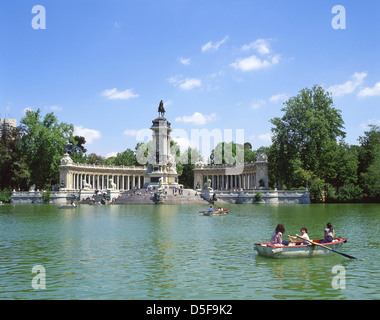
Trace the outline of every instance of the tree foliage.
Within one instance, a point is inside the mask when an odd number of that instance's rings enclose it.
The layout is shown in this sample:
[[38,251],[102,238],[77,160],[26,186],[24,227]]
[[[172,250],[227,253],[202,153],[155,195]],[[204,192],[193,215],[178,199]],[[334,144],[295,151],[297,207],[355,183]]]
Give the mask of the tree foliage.
[[72,138],[74,130],[74,125],[65,123],[59,123],[54,113],[48,113],[42,120],[40,109],[36,111],[27,111],[25,117],[21,119],[20,123],[23,130],[23,135],[20,141],[20,153],[25,159],[29,169],[31,183],[36,185],[36,187],[42,189],[45,184],[55,184],[59,182],[59,164],[65,152],[65,148]]
[[360,145],[358,149],[358,170],[357,172],[359,180],[359,184],[364,191],[365,195],[369,200],[380,201],[380,126],[370,125],[369,130],[364,133],[365,135],[359,138]]
[[[308,187],[312,198],[316,201],[346,202],[355,201],[380,201],[380,127],[373,125],[358,139],[360,145],[350,145],[345,142],[344,123],[339,110],[335,108],[331,95],[318,85],[311,89],[305,88],[284,103],[283,115],[269,120],[272,124],[272,144],[265,148],[269,162],[269,175],[270,187],[287,189]],[[42,118],[40,110],[27,112],[17,128],[2,124],[0,132],[0,201],[8,201],[12,189],[27,189],[31,184],[35,184],[36,188],[43,189],[59,182],[59,164],[65,152],[69,153],[74,162],[102,165],[128,166],[148,164],[148,156],[152,149],[152,141],[137,144],[135,150],[127,149],[108,159],[94,153],[87,154],[85,137],[73,136],[74,128],[72,124],[60,123],[52,112]],[[211,153],[210,164],[219,164],[232,165],[255,162],[257,153],[248,141],[243,145],[232,142],[220,142]],[[194,163],[202,157],[197,149],[189,148],[182,153],[177,143],[170,141],[170,152],[175,157],[180,183],[187,187],[193,187],[194,172]],[[46,201],[50,194],[46,193]]]
[[319,86],[313,86],[312,89],[305,88],[300,91],[298,95],[287,100],[283,109],[284,114],[281,118],[277,117],[270,120],[273,125],[272,131],[273,135],[269,161],[272,163],[273,168],[277,173],[278,182],[285,183],[290,187],[295,187],[301,182],[294,173],[301,169],[310,172],[323,182],[327,178],[326,173],[332,165],[330,152],[338,150],[338,140],[345,138],[344,123],[339,110],[334,107],[333,100],[329,93]]
[[30,174],[26,162],[26,156],[20,156],[19,145],[22,135],[22,130],[19,126],[15,128],[6,124],[1,126],[0,137],[0,190],[5,188],[16,189],[21,189],[26,188],[29,182]]
[[84,146],[86,142],[86,141],[85,137],[75,135],[77,136],[71,137],[70,137],[69,141],[65,148],[65,152],[69,154],[74,163],[85,163],[87,162],[87,158],[86,154],[87,150]]

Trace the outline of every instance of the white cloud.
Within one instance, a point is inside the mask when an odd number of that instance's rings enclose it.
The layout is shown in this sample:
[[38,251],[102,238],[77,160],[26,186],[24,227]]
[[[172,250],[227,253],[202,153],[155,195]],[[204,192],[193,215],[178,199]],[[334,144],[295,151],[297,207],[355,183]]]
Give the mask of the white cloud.
[[93,141],[98,139],[101,138],[101,134],[98,130],[85,128],[82,126],[75,126],[74,129],[74,135],[82,136],[85,137],[86,141],[86,143],[91,144]]
[[123,100],[127,100],[131,98],[134,98],[140,96],[137,94],[133,93],[133,89],[128,89],[124,91],[118,91],[117,88],[112,88],[114,89],[107,89],[102,92],[102,96],[106,97],[113,100],[116,99]]
[[190,90],[196,87],[200,87],[202,84],[202,79],[192,78],[181,79],[181,76],[173,76],[168,79],[169,83],[174,84],[172,85],[178,86],[183,90]]
[[270,39],[257,39],[257,40],[249,44],[243,45],[242,50],[245,51],[249,51],[253,49],[258,51],[257,52],[263,55],[268,54],[271,52],[270,46],[269,43]]
[[360,126],[362,129],[367,130],[369,129],[369,125],[371,124],[376,125],[380,125],[380,120],[378,120],[374,118],[373,119],[369,119],[366,123],[361,123]]
[[284,94],[279,94],[271,96],[270,101],[270,102],[275,103],[280,102],[278,101],[283,101],[287,99],[287,94],[286,94],[282,93]]
[[178,60],[181,64],[185,65],[189,65],[190,64],[190,60],[192,59],[188,58],[179,57]]
[[163,102],[165,107],[169,106],[173,104],[173,101],[172,100],[168,100]]
[[264,101],[266,100],[261,99],[261,100],[256,101],[252,103],[251,108],[254,109],[258,109],[267,102]]
[[374,87],[370,88],[370,87],[363,88],[358,94],[359,97],[379,96],[380,94],[380,82],[377,82]]
[[198,145],[189,139],[185,137],[178,137],[176,138],[172,138],[172,140],[176,142],[179,145],[181,152],[182,153],[188,149],[189,147],[193,148],[193,149],[198,147]]
[[261,140],[267,142],[271,142],[271,137],[270,133],[265,133],[267,134],[261,134],[257,137]]
[[111,153],[107,153],[105,156],[106,159],[112,157],[116,157],[118,153],[119,152],[109,152]]
[[364,79],[367,75],[367,72],[362,72],[360,73],[356,72],[351,76],[351,80],[348,81],[342,84],[334,85],[329,87],[327,90],[333,94],[333,96],[343,96],[343,95],[352,93],[354,90],[362,84]]
[[181,80],[180,81],[181,76],[170,76],[172,77],[168,78],[168,82],[172,84],[177,85]]
[[177,122],[192,123],[198,125],[203,125],[207,123],[216,119],[216,115],[217,114],[213,113],[210,115],[204,115],[198,112],[195,112],[193,115],[189,116],[178,117],[175,119]]
[[229,65],[236,69],[244,72],[254,70],[262,69],[270,67],[279,63],[279,55],[275,55],[273,56],[268,60],[263,59],[263,60],[254,55],[251,56],[246,58],[239,58],[234,62]]
[[23,112],[25,115],[27,111],[33,111],[31,107],[27,107],[23,109]]
[[53,105],[51,106],[47,106],[43,107],[46,109],[50,109],[52,111],[62,111],[63,109],[63,108],[57,105]]
[[184,82],[179,85],[180,88],[184,90],[190,90],[196,87],[197,87],[201,86],[202,82],[200,79],[192,78],[186,78]]
[[124,133],[125,135],[130,136],[136,136],[138,132],[137,130],[133,130],[129,129],[130,130],[125,130]]
[[216,51],[217,51],[222,44],[226,42],[229,38],[227,34],[222,40],[218,42],[214,42],[210,41],[201,47],[202,52],[211,51],[209,50]]

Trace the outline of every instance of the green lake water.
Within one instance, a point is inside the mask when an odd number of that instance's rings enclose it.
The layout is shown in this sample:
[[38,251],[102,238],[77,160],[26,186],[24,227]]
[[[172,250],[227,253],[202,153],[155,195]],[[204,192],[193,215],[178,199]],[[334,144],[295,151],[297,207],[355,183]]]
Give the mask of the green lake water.
[[[59,210],[56,205],[19,205],[13,204],[0,206],[0,299],[210,299],[380,299],[380,239],[378,235],[380,219],[380,204],[278,205],[224,205],[232,210],[229,215],[208,217],[199,213],[206,206],[167,206],[163,205],[123,206],[97,206],[81,205],[76,209]],[[296,234],[302,226],[308,227],[310,239],[322,238],[326,222],[332,222],[337,235],[349,239],[339,251],[363,259],[362,261],[348,259],[337,254],[327,257],[299,259],[271,259],[258,256],[253,247],[254,242],[268,242],[277,224],[282,222],[286,228],[286,234]],[[33,266],[44,266],[46,274],[46,289],[33,289],[32,280],[38,275],[32,272]],[[333,285],[336,274],[344,277],[338,289]],[[333,268],[339,268],[340,273],[335,272]]]

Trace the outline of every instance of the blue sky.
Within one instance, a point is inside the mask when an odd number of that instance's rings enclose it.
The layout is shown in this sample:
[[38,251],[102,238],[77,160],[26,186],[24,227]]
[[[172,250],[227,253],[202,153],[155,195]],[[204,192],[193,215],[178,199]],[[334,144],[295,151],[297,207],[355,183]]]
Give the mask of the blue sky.
[[[346,142],[354,145],[370,123],[380,125],[380,1],[373,0],[355,1],[260,0],[202,0],[111,1],[83,0],[19,0],[2,2],[0,13],[0,117],[16,118],[19,122],[27,108],[34,110],[40,108],[44,114],[53,111],[60,121],[75,124],[77,134],[86,136],[88,152],[108,156],[136,146],[136,133],[148,128],[155,117],[160,100],[165,102],[166,116],[182,143],[191,139],[191,130],[219,130],[223,133],[244,129],[244,141],[251,142],[254,148],[270,145],[271,117],[281,117],[284,99],[297,95],[300,90],[318,84],[333,93],[335,107],[341,110],[347,134]],[[46,29],[33,29],[31,21],[37,15],[32,13],[34,5],[42,5],[46,11]],[[331,13],[335,5],[344,5],[346,29],[333,29],[332,20],[339,13]]]

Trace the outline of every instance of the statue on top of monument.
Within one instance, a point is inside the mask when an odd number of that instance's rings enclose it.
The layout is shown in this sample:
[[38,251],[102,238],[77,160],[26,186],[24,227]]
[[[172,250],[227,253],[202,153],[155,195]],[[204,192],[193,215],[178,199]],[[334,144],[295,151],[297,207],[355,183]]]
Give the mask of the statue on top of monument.
[[164,117],[164,115],[166,111],[165,111],[163,102],[161,99],[159,106],[158,111],[161,117]]

